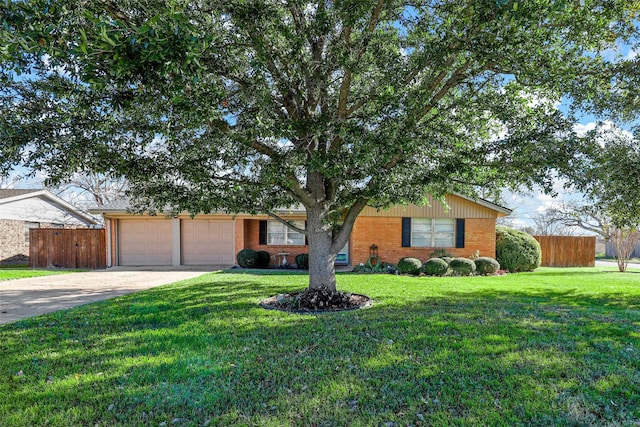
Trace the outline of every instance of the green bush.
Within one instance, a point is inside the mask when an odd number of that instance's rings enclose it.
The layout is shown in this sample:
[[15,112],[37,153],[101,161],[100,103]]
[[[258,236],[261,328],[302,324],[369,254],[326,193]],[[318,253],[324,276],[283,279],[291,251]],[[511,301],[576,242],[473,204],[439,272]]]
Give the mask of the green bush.
[[447,272],[449,268],[447,263],[444,259],[438,258],[431,258],[425,262],[422,268],[422,272],[430,276],[444,276]]
[[488,257],[481,257],[475,260],[476,268],[476,273],[482,275],[488,275],[496,273],[500,269],[500,265],[495,259]]
[[244,249],[239,251],[236,258],[237,262],[240,267],[247,268],[252,268],[256,267],[258,260],[258,255],[256,251],[249,249]]
[[532,271],[541,265],[541,249],[539,243],[530,235],[524,232],[500,226],[496,227],[496,258],[502,268],[510,272],[521,272]]
[[459,276],[467,276],[475,274],[476,270],[476,265],[474,261],[470,259],[466,258],[462,258],[458,257],[451,260],[449,266],[452,275]]
[[421,269],[422,265],[421,261],[415,258],[405,257],[400,260],[397,265],[397,269],[400,274],[411,274],[415,275],[419,274]]
[[261,250],[262,251],[257,251],[257,258],[256,267],[264,269],[269,267],[269,266],[271,260],[271,256],[269,252]]
[[308,269],[309,267],[309,255],[307,254],[300,254],[295,257],[295,260],[298,268],[301,269]]
[[448,265],[453,259],[453,257],[447,256],[443,256],[439,258],[443,260],[447,263]]

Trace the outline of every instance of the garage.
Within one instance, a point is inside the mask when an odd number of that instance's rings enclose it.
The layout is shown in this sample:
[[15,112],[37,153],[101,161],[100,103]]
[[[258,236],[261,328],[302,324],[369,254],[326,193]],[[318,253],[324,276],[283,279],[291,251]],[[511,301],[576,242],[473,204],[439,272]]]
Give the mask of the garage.
[[171,220],[163,219],[145,219],[127,220],[121,219],[118,224],[119,238],[119,265],[126,266],[155,265],[172,265],[172,225]]
[[233,221],[229,220],[194,220],[181,220],[181,256],[183,265],[233,265],[235,261],[234,250],[234,236]]

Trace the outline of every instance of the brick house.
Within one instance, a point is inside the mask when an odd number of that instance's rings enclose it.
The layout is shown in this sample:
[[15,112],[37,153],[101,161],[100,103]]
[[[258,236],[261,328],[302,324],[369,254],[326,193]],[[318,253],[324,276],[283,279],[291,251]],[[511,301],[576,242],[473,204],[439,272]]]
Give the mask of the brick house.
[[[303,235],[264,215],[237,215],[219,214],[197,215],[192,219],[187,213],[171,218],[163,216],[135,215],[128,212],[128,204],[122,200],[91,210],[93,214],[103,214],[108,238],[107,247],[108,265],[209,265],[230,266],[235,264],[235,254],[242,249],[265,250],[271,254],[273,266],[286,261],[293,264],[296,254],[309,252]],[[367,207],[357,218],[348,244],[338,256],[337,264],[356,265],[368,261],[371,245],[377,245],[380,260],[395,263],[402,257],[411,256],[424,260],[437,248],[445,249],[454,256],[470,256],[478,252],[483,256],[495,257],[495,226],[498,217],[509,215],[511,210],[483,200],[475,200],[459,195],[451,194],[446,197],[448,209],[432,199],[429,205],[421,206],[414,205],[398,206],[383,210]],[[305,213],[304,209],[287,209],[278,213],[304,229]]]
[[28,189],[0,189],[0,264],[6,264],[27,263],[29,254],[29,230],[33,228],[76,228],[93,226],[97,224],[96,219],[73,206],[46,190]]

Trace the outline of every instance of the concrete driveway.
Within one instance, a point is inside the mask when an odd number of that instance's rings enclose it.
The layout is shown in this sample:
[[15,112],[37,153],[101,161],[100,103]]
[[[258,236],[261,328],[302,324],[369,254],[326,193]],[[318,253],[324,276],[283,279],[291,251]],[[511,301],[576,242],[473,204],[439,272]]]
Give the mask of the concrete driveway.
[[134,268],[115,267],[104,270],[0,281],[0,324],[12,322],[20,319],[56,311],[89,303],[108,299],[166,284],[197,277],[210,271],[216,271],[218,268],[208,266],[204,268],[194,267],[182,267]]
[[[596,266],[607,267],[618,268],[617,262],[615,261],[606,261],[596,260],[595,264]],[[640,264],[630,263],[629,262],[627,269],[630,270],[635,270],[640,269]]]

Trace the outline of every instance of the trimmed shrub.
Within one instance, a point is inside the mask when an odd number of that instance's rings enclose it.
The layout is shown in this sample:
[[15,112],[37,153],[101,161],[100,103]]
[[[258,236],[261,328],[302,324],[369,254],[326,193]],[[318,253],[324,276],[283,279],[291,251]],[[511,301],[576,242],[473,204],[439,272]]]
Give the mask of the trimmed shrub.
[[400,274],[410,274],[415,275],[419,274],[421,269],[422,265],[421,261],[415,258],[406,257],[399,260],[397,265],[397,269]]
[[431,258],[425,262],[422,268],[422,272],[427,275],[432,276],[444,276],[447,272],[449,268],[448,263],[444,259],[438,258]]
[[307,254],[300,254],[295,257],[295,260],[298,268],[301,269],[308,269],[309,267],[309,255]]
[[489,275],[494,274],[500,269],[500,265],[495,259],[488,257],[481,257],[475,260],[476,268],[476,273],[482,275]]
[[442,256],[444,257],[440,257],[440,259],[444,260],[447,264],[448,265],[453,259],[453,257],[447,256]]
[[473,275],[476,271],[476,265],[474,261],[470,259],[466,258],[462,258],[458,257],[451,260],[449,266],[452,275],[459,276],[466,276]]
[[269,252],[261,250],[262,251],[257,251],[257,258],[256,267],[264,269],[269,267],[269,266],[271,260],[271,256]]
[[257,252],[251,249],[244,249],[239,251],[236,257],[237,262],[240,267],[247,268],[252,268],[256,267],[258,260],[258,256]]
[[496,227],[496,259],[502,268],[510,272],[523,272],[532,271],[541,265],[541,249],[539,243],[530,235],[524,232],[500,226]]

